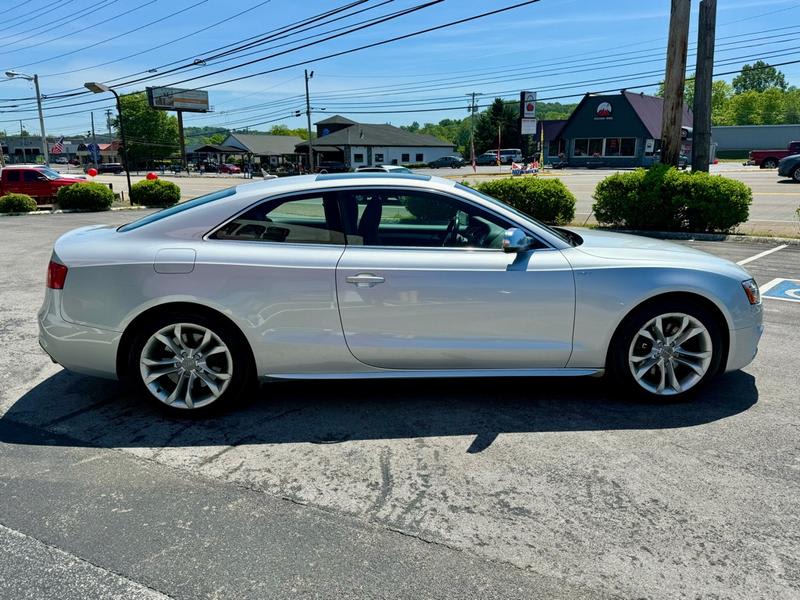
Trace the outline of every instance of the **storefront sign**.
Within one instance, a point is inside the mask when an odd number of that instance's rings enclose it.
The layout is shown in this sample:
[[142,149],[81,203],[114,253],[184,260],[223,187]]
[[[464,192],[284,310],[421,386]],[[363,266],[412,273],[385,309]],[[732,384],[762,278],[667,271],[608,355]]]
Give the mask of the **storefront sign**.
[[596,109],[596,114],[593,120],[613,120],[612,113],[613,109],[611,104],[605,100],[599,104]]
[[537,119],[533,119],[523,118],[521,122],[521,135],[535,135],[537,128]]
[[521,104],[521,112],[520,117],[523,119],[534,119],[536,116],[536,100],[537,96],[536,92],[524,91],[520,94]]

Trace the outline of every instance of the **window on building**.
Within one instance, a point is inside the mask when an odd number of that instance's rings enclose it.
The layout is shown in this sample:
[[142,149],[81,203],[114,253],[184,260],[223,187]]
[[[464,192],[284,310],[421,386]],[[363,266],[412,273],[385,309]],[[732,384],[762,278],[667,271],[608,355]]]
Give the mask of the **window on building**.
[[605,156],[620,156],[620,138],[606,138],[605,149]]
[[410,162],[410,154],[408,153],[405,153],[401,154],[401,162]]
[[635,156],[636,152],[636,138],[621,138],[620,149],[620,156],[626,156],[630,157]]
[[383,163],[384,161],[384,154],[382,153],[376,153],[375,156],[375,162],[378,163]]
[[357,163],[363,163],[364,161],[364,154],[362,153],[355,153],[353,156],[353,161]]
[[589,156],[601,156],[603,152],[603,139],[597,138],[589,139],[589,145],[588,152]]
[[416,159],[415,157],[416,162],[424,162],[424,154],[422,153],[416,153]]
[[586,156],[588,153],[588,147],[589,139],[574,139],[574,148],[573,155],[577,157],[582,156]]

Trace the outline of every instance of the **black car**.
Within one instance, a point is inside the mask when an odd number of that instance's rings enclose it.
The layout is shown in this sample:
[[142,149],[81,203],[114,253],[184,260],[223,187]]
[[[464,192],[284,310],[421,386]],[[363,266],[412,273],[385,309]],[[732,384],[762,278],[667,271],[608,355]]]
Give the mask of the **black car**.
[[785,157],[778,162],[778,175],[782,177],[791,177],[794,182],[800,183],[800,154],[796,154]]
[[120,163],[102,163],[97,166],[98,173],[102,174],[107,173],[118,174],[123,172],[125,167]]
[[479,155],[476,159],[476,164],[483,166],[493,165],[497,165],[497,151],[489,152]]
[[320,173],[334,173],[349,172],[349,168],[344,162],[334,161],[323,161],[316,167],[315,172]]
[[459,156],[444,156],[432,161],[428,163],[428,168],[439,168],[446,167],[457,168],[462,167],[466,164],[464,159]]

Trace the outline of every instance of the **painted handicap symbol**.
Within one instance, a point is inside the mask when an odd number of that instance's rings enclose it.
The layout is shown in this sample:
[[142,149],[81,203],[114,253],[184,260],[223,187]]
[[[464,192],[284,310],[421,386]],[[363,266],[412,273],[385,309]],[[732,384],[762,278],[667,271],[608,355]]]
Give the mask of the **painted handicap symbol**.
[[761,288],[761,293],[762,297],[776,300],[780,300],[800,303],[800,280],[779,278],[771,281]]

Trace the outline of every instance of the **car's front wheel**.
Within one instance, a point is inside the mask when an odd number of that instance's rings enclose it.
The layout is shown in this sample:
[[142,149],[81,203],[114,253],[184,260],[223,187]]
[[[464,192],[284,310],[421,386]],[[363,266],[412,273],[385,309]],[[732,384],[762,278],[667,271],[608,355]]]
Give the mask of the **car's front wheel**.
[[625,320],[615,336],[611,346],[608,366],[612,380],[636,395],[658,399],[669,400],[687,396],[696,390],[719,370],[722,354],[723,337],[720,326],[712,313],[704,306],[687,301],[657,301],[636,311]]
[[162,408],[174,413],[205,413],[228,406],[240,396],[251,377],[249,356],[239,338],[229,325],[200,314],[164,315],[149,322],[142,328],[131,344],[128,371],[144,396]]
[[791,176],[794,182],[799,183],[800,183],[800,166],[796,167],[795,167],[791,174]]

